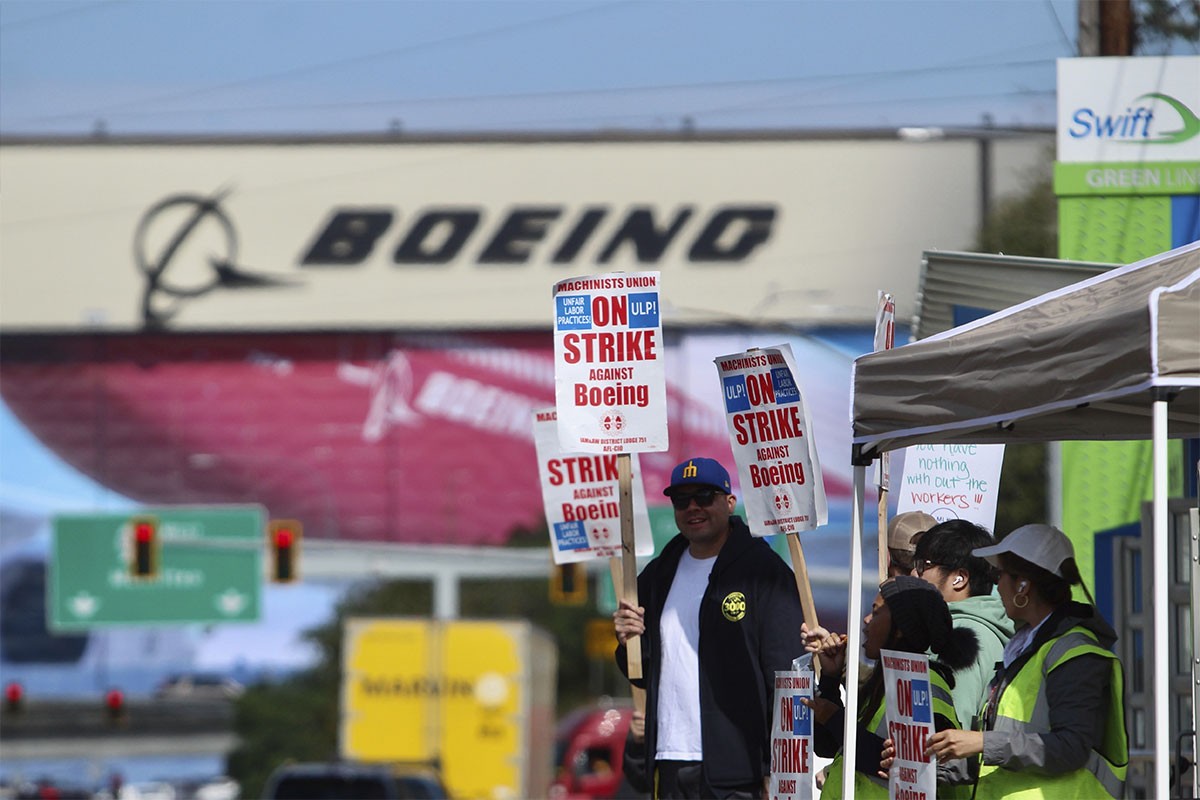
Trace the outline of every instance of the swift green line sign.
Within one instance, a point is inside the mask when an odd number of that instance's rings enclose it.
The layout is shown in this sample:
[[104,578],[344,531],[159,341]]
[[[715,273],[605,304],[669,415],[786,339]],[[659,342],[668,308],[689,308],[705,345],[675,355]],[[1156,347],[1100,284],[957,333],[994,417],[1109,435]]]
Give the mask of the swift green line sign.
[[[64,631],[114,625],[247,622],[259,619],[265,510],[259,506],[145,508],[129,514],[61,515],[54,518],[53,541],[47,581],[47,614],[50,629]],[[147,578],[135,578],[129,567],[135,546],[135,521],[151,520],[157,531],[154,575]]]

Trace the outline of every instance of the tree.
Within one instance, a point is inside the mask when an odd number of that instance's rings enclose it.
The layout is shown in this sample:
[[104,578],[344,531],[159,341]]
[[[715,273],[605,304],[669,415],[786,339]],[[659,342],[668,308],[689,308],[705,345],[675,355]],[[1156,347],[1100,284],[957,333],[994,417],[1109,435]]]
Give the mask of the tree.
[[1027,186],[1023,194],[1000,200],[982,224],[975,246],[977,252],[992,253],[1057,259],[1058,240],[1057,197],[1053,190],[1052,165],[1048,156],[1044,162],[1026,176]]
[[[382,581],[357,585],[337,604],[333,619],[304,633],[304,638],[316,647],[319,655],[313,666],[277,682],[253,686],[237,701],[234,728],[239,744],[228,756],[226,772],[241,783],[244,797],[260,797],[268,775],[279,765],[291,761],[334,761],[338,755],[340,676],[344,618],[360,616],[431,617],[433,609],[432,585],[422,581]],[[595,614],[589,607],[567,608],[549,604],[547,579],[464,581],[460,588],[461,617],[475,619],[525,619],[551,633],[559,648],[557,705],[562,711],[589,701],[588,674],[583,638],[586,620]],[[615,676],[616,667],[608,663],[603,668]],[[547,534],[543,529],[540,541],[544,546]]]
[[239,743],[228,757],[225,771],[242,785],[243,797],[260,797],[267,778],[278,765],[291,761],[327,761],[337,759],[338,709],[343,618],[355,616],[429,616],[432,611],[432,587],[426,583],[391,581],[361,585],[351,590],[336,606],[334,616],[329,622],[305,632],[304,638],[316,647],[319,655],[314,665],[279,681],[251,686],[236,702],[234,729]]
[[[1057,258],[1057,198],[1053,189],[1051,156],[1026,176],[1027,187],[1022,194],[999,201],[982,226],[974,249],[980,252],[1048,258]],[[996,533],[1005,533],[1030,522],[1044,520],[1048,518],[1046,457],[1048,451],[1045,443],[1014,443],[1006,446],[997,501]]]
[[1200,0],[1142,0],[1134,6],[1134,25],[1133,38],[1135,51],[1147,54],[1168,54],[1176,40],[1195,44],[1200,41]]

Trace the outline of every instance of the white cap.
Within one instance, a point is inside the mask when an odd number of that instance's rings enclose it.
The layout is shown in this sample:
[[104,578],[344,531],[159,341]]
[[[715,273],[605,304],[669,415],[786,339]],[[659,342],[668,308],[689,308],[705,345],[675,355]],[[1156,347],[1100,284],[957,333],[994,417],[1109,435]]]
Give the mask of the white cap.
[[971,552],[974,556],[986,558],[992,565],[1000,566],[994,556],[1003,553],[1011,553],[1062,578],[1061,566],[1064,561],[1074,557],[1073,544],[1062,531],[1052,526],[1044,524],[1030,524],[1015,529],[993,546],[976,549]]

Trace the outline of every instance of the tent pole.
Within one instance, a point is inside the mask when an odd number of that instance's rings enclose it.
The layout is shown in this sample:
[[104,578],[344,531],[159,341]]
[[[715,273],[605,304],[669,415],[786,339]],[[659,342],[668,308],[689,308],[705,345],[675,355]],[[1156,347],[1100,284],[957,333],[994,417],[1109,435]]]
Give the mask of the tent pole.
[[1171,688],[1168,632],[1170,603],[1170,577],[1168,561],[1171,544],[1168,540],[1167,510],[1168,504],[1167,421],[1168,401],[1156,397],[1153,407],[1152,451],[1153,463],[1153,581],[1154,700],[1155,790],[1152,796],[1165,799],[1170,797],[1171,745],[1169,731],[1169,715]]
[[859,682],[860,625],[862,601],[862,560],[861,545],[864,525],[863,520],[866,466],[855,465],[853,471],[852,526],[847,630],[846,661],[846,693],[844,741],[842,751],[843,784],[841,797],[854,798]]

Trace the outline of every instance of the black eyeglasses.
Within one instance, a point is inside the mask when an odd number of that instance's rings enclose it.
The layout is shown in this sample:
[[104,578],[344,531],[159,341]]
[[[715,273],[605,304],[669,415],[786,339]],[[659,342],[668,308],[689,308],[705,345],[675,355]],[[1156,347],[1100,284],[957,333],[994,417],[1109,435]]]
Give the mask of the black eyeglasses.
[[707,508],[712,505],[717,495],[722,493],[712,489],[708,489],[689,494],[676,494],[671,496],[671,501],[675,510],[686,510],[693,501],[701,508]]
[[942,567],[944,565],[933,562],[927,559],[919,559],[915,561],[914,567],[917,576],[921,576],[927,569],[934,567]]

